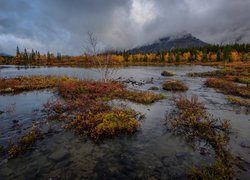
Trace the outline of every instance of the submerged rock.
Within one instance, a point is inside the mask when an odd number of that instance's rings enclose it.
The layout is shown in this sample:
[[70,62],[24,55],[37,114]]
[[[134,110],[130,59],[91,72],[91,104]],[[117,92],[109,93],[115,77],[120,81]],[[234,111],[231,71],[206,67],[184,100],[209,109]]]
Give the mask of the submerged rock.
[[19,122],[19,120],[13,120],[12,122],[15,124]]
[[9,176],[14,173],[13,172],[10,168],[9,168],[2,168],[0,172],[1,175],[5,176]]
[[159,90],[159,87],[153,86],[148,89],[149,90]]
[[5,112],[0,110],[0,115],[4,113]]
[[172,166],[168,168],[168,173],[170,177],[170,179],[187,179],[185,178],[186,176],[184,172],[180,167],[176,166]]
[[188,157],[188,153],[184,152],[177,152],[175,155],[175,157],[179,160],[184,160]]
[[60,149],[50,155],[49,158],[50,159],[57,162],[61,161],[66,158],[69,157],[70,154],[69,153],[66,149]]
[[243,142],[239,145],[243,148],[250,148],[250,144],[248,144],[244,142]]
[[161,74],[161,76],[174,76],[175,74],[175,73],[168,71],[163,71]]

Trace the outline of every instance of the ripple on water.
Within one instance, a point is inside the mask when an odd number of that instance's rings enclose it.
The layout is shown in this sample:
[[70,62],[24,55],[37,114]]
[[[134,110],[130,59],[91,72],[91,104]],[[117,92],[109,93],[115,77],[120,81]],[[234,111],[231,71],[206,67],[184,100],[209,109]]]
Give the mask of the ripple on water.
[[[46,178],[81,178],[85,179],[89,178],[98,179],[129,179],[138,178],[143,179],[155,177],[160,179],[177,178],[185,178],[185,174],[192,165],[200,165],[212,163],[214,153],[212,150],[210,155],[203,156],[185,141],[185,138],[181,136],[176,136],[167,130],[165,117],[168,112],[175,108],[171,98],[177,94],[162,90],[161,86],[164,81],[168,79],[175,79],[182,80],[189,88],[186,95],[190,96],[194,94],[199,96],[200,100],[204,102],[206,107],[214,116],[222,119],[227,118],[232,120],[232,129],[233,133],[230,137],[230,144],[233,154],[239,154],[249,162],[249,151],[248,144],[250,123],[249,116],[241,112],[237,114],[233,106],[228,105],[224,95],[216,92],[215,90],[203,86],[204,79],[200,78],[186,77],[185,74],[189,72],[201,72],[213,70],[215,68],[200,66],[178,66],[174,67],[130,67],[121,69],[116,76],[125,79],[133,76],[133,80],[140,82],[146,82],[141,86],[135,86],[128,84],[129,88],[145,90],[153,86],[159,87],[160,89],[152,92],[162,93],[168,96],[168,99],[155,103],[150,106],[145,106],[132,103],[124,102],[126,105],[146,115],[146,119],[142,120],[140,129],[134,136],[120,136],[112,139],[108,139],[96,144],[85,137],[79,137],[72,132],[61,129],[60,126],[55,126],[56,130],[43,140],[37,143],[33,151],[29,151],[15,159],[0,165],[0,178],[2,179],[7,177],[11,179],[18,178],[38,178],[42,179]],[[14,113],[0,115],[1,124],[0,129],[1,135],[0,140],[0,144],[6,144],[11,138],[16,138],[32,125],[32,120],[43,121],[42,113],[38,111],[34,114],[33,109],[41,109],[43,104],[49,99],[54,97],[50,91],[40,91],[19,94],[12,96],[0,96],[0,110],[4,109],[7,104],[15,103],[16,108]],[[99,76],[93,69],[71,68],[62,68],[54,67],[50,68],[18,69],[14,67],[0,69],[0,77],[11,77],[23,75],[64,75],[75,76],[81,78],[98,78]],[[176,76],[172,77],[161,77],[161,71],[166,70],[176,72]],[[13,120],[18,119],[18,128],[13,127]]]

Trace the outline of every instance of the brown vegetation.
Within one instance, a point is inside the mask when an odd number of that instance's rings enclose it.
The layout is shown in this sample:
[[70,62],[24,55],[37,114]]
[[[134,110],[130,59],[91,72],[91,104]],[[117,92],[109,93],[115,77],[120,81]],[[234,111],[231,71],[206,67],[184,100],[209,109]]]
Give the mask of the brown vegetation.
[[250,101],[248,100],[243,99],[232,96],[227,96],[227,100],[232,104],[235,104],[241,106],[250,107]]
[[223,93],[231,95],[234,95],[243,97],[250,98],[250,87],[241,86],[237,85],[236,84],[225,80],[215,78],[211,78],[206,80],[205,84],[207,87],[211,87],[219,90]]
[[65,77],[45,76],[30,76],[26,77],[22,76],[21,77],[11,78],[0,78],[0,93],[12,93],[25,91],[36,90],[54,87],[55,86],[60,82],[65,81],[76,81],[76,79],[75,78]]
[[178,134],[183,134],[190,141],[201,140],[210,145],[214,150],[216,154],[215,161],[214,165],[205,166],[201,168],[197,168],[193,167],[190,176],[191,179],[231,179],[234,173],[232,167],[233,161],[231,156],[226,147],[228,136],[228,129],[230,128],[230,124],[228,120],[222,121],[215,119],[205,111],[203,104],[199,102],[197,97],[194,96],[190,99],[184,96],[180,96],[180,97],[174,100],[178,109],[178,113],[173,116],[170,120],[171,127],[172,127],[174,132]]
[[62,82],[57,86],[56,90],[61,98],[61,100],[50,102],[45,106],[45,110],[48,114],[50,120],[59,120],[63,121],[65,127],[74,129],[79,135],[87,135],[93,139],[98,140],[107,137],[111,137],[117,134],[124,133],[131,134],[136,131],[139,125],[137,120],[138,114],[132,110],[126,109],[114,108],[108,105],[107,101],[115,99],[129,100],[130,101],[143,104],[150,104],[158,100],[165,98],[163,95],[159,95],[148,92],[130,91],[125,88],[122,84],[115,82],[79,81],[75,81],[71,82]]
[[171,80],[164,82],[163,87],[164,90],[171,91],[187,91],[188,89],[188,87],[182,82],[178,80]]
[[40,129],[36,127],[32,127],[31,131],[30,131],[23,135],[17,143],[12,145],[8,148],[8,155],[9,159],[15,158],[16,157],[20,154],[32,148],[33,144],[37,142],[36,141],[43,138],[43,137],[42,133]]

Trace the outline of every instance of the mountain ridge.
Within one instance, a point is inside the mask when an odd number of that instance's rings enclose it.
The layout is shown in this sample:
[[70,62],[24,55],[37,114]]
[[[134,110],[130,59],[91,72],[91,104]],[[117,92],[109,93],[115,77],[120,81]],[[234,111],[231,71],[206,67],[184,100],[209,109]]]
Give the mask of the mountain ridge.
[[182,48],[201,47],[208,45],[209,44],[195,37],[191,34],[183,34],[185,35],[177,36],[171,36],[163,37],[153,43],[148,45],[144,45],[139,47],[128,50],[129,53],[155,53],[161,51],[167,51],[178,48]]

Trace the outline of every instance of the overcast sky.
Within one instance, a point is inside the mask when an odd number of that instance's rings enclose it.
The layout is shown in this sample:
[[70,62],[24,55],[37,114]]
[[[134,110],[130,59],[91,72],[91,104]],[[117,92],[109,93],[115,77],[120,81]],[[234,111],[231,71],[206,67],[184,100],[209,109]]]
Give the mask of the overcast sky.
[[76,55],[84,52],[84,43],[86,39],[87,32],[90,31],[94,33],[103,46],[110,48],[121,49],[129,49],[146,43],[146,44],[165,36],[190,33],[204,41],[209,43],[250,42],[250,0],[0,0],[0,52],[15,53],[17,44],[21,50],[25,47],[29,50],[34,49],[45,53],[49,50],[54,53],[61,52],[65,54]]

